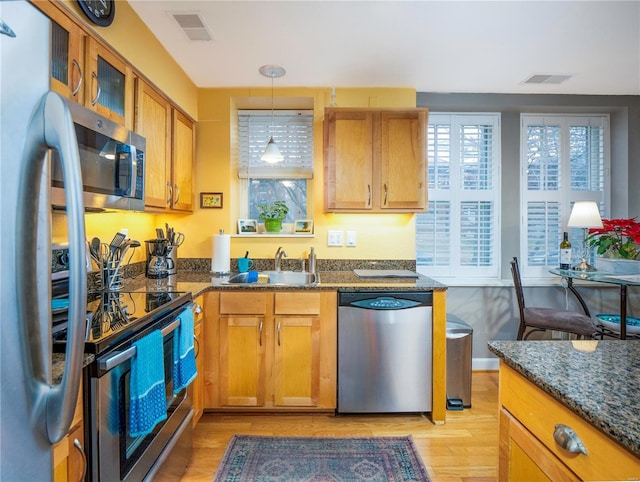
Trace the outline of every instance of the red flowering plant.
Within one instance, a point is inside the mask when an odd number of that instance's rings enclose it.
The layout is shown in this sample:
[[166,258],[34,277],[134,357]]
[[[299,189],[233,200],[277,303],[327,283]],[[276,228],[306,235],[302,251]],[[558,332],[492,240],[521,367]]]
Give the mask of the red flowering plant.
[[633,260],[640,258],[640,223],[635,218],[621,219],[602,220],[603,228],[590,228],[587,240],[590,247],[597,247],[597,254],[602,255],[606,255],[612,258],[630,259]]

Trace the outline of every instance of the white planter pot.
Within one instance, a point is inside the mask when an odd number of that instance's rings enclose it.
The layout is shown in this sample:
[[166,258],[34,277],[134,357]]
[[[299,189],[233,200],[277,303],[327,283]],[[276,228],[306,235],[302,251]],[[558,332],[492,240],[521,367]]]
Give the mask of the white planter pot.
[[597,257],[595,261],[597,270],[614,274],[640,274],[640,260],[631,260],[623,259],[605,258]]

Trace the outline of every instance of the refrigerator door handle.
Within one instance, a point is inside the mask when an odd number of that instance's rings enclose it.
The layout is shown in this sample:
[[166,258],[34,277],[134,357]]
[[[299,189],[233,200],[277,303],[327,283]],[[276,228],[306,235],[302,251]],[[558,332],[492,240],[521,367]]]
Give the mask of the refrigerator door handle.
[[[18,238],[16,243],[18,295],[18,307],[23,329],[23,353],[32,376],[29,387],[34,409],[45,411],[47,436],[52,444],[64,438],[70,427],[77,399],[81,377],[86,315],[87,277],[85,263],[85,234],[82,186],[77,139],[71,115],[60,95],[48,91],[43,97],[32,117],[27,133],[23,159],[21,165],[20,186],[18,208]],[[61,383],[50,386],[50,350],[43,349],[43,337],[51,332],[45,329],[50,320],[42,320],[42,313],[48,313],[49,307],[41,307],[42,298],[39,294],[49,292],[50,275],[43,280],[42,274],[49,271],[42,263],[48,256],[42,254],[44,240],[49,243],[51,232],[39,232],[34,227],[34,220],[39,216],[49,215],[51,207],[49,193],[50,179],[43,180],[43,174],[47,172],[47,149],[58,151],[63,170],[65,190],[70,263],[69,274],[69,319],[64,369]],[[46,296],[46,302],[50,304],[50,296]]]

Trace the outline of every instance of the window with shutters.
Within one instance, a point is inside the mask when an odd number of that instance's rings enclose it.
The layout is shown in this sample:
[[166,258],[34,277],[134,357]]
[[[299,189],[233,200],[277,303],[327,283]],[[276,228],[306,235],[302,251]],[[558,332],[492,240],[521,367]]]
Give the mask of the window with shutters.
[[582,230],[578,228],[566,228],[574,201],[591,200],[599,203],[602,218],[608,213],[609,155],[609,127],[608,116],[552,115],[521,115],[521,164],[520,183],[521,189],[520,264],[523,277],[547,277],[549,269],[559,265],[559,245],[563,232],[568,230],[576,264],[582,252]]
[[[313,112],[308,110],[294,111],[277,111],[272,115],[272,110],[239,110],[238,114],[239,142],[239,168],[238,175],[242,182],[242,215],[250,219],[258,219],[257,206],[277,200],[284,200],[289,208],[289,212],[284,222],[291,223],[296,219],[307,219],[308,206],[307,187],[308,181],[313,178]],[[284,158],[282,162],[270,164],[260,159],[271,135]]]
[[499,226],[500,202],[500,114],[440,114],[430,113],[428,127],[428,168],[429,196],[428,211],[416,215],[416,257],[418,272],[433,277],[499,278],[500,233]]

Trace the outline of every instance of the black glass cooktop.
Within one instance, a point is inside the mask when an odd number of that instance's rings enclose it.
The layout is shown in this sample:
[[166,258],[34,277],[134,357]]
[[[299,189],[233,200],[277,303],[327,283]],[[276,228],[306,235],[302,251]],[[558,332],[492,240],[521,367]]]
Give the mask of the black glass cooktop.
[[[191,294],[182,292],[146,292],[104,292],[92,293],[88,295],[85,341],[85,352],[97,354],[101,353],[128,339],[154,321],[164,317],[172,311],[191,300]],[[55,323],[53,330],[53,352],[64,352],[66,339],[66,320]]]

